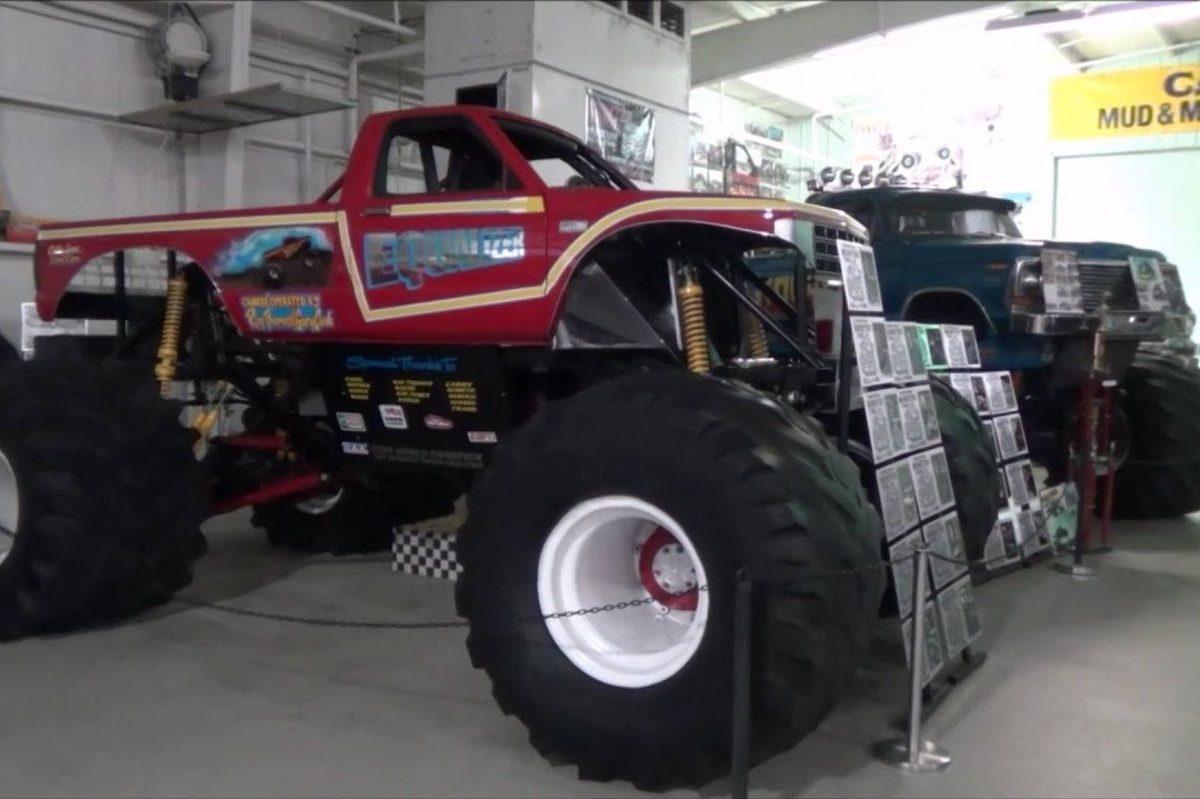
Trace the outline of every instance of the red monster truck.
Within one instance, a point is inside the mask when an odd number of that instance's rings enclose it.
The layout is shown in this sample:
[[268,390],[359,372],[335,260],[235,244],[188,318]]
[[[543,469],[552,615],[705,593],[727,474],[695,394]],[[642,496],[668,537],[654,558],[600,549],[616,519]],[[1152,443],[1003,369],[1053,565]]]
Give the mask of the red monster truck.
[[[36,251],[37,303],[41,316],[115,320],[114,336],[87,339],[91,360],[37,357],[0,379],[0,522],[12,544],[0,568],[0,634],[9,637],[122,615],[167,599],[190,579],[205,516],[250,505],[273,541],[312,548],[352,549],[376,544],[397,523],[444,513],[468,490],[468,517],[459,535],[458,610],[468,621],[471,662],[489,673],[500,708],[521,718],[541,753],[576,763],[583,778],[622,778],[644,787],[703,783],[728,769],[734,577],[743,566],[764,581],[755,601],[754,756],[760,760],[791,745],[818,725],[851,675],[876,620],[885,577],[879,569],[828,576],[879,560],[882,527],[853,463],[832,446],[818,418],[834,407],[832,369],[808,348],[804,318],[744,266],[745,253],[766,248],[799,253],[819,240],[866,239],[862,227],[839,211],[778,201],[641,191],[577,139],[529,119],[476,107],[442,107],[377,115],[366,121],[341,179],[310,205],[57,224],[42,229]],[[222,276],[222,257],[315,234],[333,250],[323,285],[290,285],[287,270],[270,287]],[[146,248],[165,289],[134,291],[126,275]],[[216,412],[233,403],[245,404],[244,430],[214,436]],[[763,298],[790,311],[795,327],[784,327],[760,307]],[[85,264],[113,256],[98,282],[81,279]],[[768,358],[764,326],[792,355]],[[566,611],[622,603],[611,612],[555,616]],[[195,406],[185,427],[180,403]]]

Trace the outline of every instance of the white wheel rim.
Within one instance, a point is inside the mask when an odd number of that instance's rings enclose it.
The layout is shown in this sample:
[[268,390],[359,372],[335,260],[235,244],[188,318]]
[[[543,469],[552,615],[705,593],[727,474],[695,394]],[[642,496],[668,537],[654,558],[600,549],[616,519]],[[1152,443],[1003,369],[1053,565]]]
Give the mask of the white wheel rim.
[[[630,496],[606,496],[581,502],[559,520],[543,545],[538,568],[538,597],[543,615],[639,600],[644,603],[624,609],[545,620],[549,632],[562,653],[580,670],[600,682],[619,687],[640,688],[662,683],[680,671],[694,656],[704,636],[709,614],[708,580],[696,549],[678,522],[656,506]],[[653,592],[645,584],[646,569],[639,570],[642,544],[653,538],[671,543],[647,555],[644,561],[659,575]]]
[[342,500],[344,489],[340,488],[334,493],[314,497],[296,502],[295,506],[298,511],[307,515],[319,516],[329,512]]
[[19,521],[19,495],[15,471],[6,455],[0,450],[0,564],[8,557],[14,543]]

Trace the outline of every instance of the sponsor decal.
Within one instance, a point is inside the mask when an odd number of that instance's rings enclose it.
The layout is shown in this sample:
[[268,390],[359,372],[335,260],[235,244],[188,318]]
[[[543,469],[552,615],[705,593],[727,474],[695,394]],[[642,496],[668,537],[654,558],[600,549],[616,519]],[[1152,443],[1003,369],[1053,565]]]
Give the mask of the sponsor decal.
[[219,255],[216,264],[216,275],[225,283],[254,285],[268,288],[325,286],[328,279],[333,248],[326,233],[319,228],[290,226],[255,230],[243,238],[235,241]]
[[471,381],[453,381],[449,380],[444,384],[451,411],[457,413],[478,413],[478,396],[475,384]]
[[472,451],[453,451],[404,447],[385,444],[376,444],[371,452],[376,459],[398,463],[423,465],[448,468],[481,469],[485,466],[483,453]]
[[426,280],[466,271],[493,267],[518,261],[525,257],[524,229],[517,227],[496,227],[492,228],[461,228],[441,230],[409,231],[399,234],[384,233],[368,234],[363,239],[364,261],[368,288],[374,289],[397,285],[413,290],[421,289]]
[[340,429],[345,432],[365,432],[366,428],[365,419],[361,413],[351,412],[337,412],[336,417],[337,423]]
[[82,254],[80,247],[72,244],[57,244],[49,247],[47,252],[49,262],[51,266],[61,266],[74,264],[79,262]]
[[423,420],[426,427],[432,430],[449,430],[453,428],[453,422],[445,417],[434,414],[426,414]]
[[350,399],[358,401],[366,401],[370,399],[371,387],[369,382],[364,378],[358,375],[346,375],[344,378],[344,385],[346,394]]
[[558,231],[565,234],[576,234],[584,232],[588,226],[587,220],[563,220],[559,222]]
[[498,442],[497,434],[493,431],[468,431],[467,436],[469,442],[479,444],[494,444]]
[[424,357],[407,355],[373,356],[352,355],[347,357],[345,363],[347,369],[356,371],[379,370],[419,372],[452,373],[457,371],[459,359],[453,356],[435,357]]
[[408,430],[408,422],[404,407],[402,405],[388,404],[378,406],[382,422],[386,428],[400,430]]
[[369,450],[367,442],[346,441],[342,441],[342,449],[345,454],[354,455],[369,455]]
[[242,296],[241,302],[248,328],[255,332],[313,333],[331,328],[334,322],[333,311],[323,307],[320,293],[298,293],[294,294],[271,294]]

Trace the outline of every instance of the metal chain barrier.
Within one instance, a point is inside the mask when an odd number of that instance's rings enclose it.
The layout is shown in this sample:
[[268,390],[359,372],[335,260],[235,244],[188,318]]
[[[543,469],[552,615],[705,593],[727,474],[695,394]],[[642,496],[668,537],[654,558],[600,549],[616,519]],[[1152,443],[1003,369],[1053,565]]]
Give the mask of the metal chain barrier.
[[[407,630],[426,630],[464,628],[469,624],[463,620],[419,622],[370,621],[303,616],[242,608],[196,597],[176,596],[173,601],[183,604],[227,614],[263,620],[312,626],[354,629]],[[767,580],[755,579],[754,582],[767,585],[786,585],[805,580],[854,576],[895,566],[906,561],[915,561],[918,552],[913,552],[899,561],[880,560],[846,569],[805,572],[802,576],[793,575],[781,580]],[[656,599],[646,597],[597,606],[558,612],[531,618],[544,621],[618,611],[656,603]],[[927,549],[929,557],[959,566],[986,566],[989,561],[983,558],[972,560],[958,559]],[[375,562],[374,560],[360,559],[345,563]],[[342,561],[322,561],[321,565],[337,564]],[[709,586],[701,586],[698,590],[707,591]]]
[[[933,551],[924,543],[919,543],[912,553],[897,561],[881,560],[845,569],[805,572],[802,577],[789,575],[787,579],[766,581],[752,578],[745,566],[737,571],[733,594],[734,653],[731,746],[731,795],[737,799],[748,797],[751,726],[751,708],[752,592],[754,583],[769,585],[786,585],[801,580],[854,576],[914,561],[913,600],[914,608],[925,605],[931,558],[961,566],[986,565],[987,559],[969,560],[955,558]],[[921,736],[924,660],[924,612],[914,612],[909,663],[910,691],[908,733],[905,738],[882,741],[875,745],[877,756],[889,763],[912,772],[942,771],[952,762],[949,753]],[[310,617],[247,609],[192,597],[177,596],[174,602],[242,617],[312,626],[353,629],[406,630],[463,629],[470,625],[464,620],[422,622],[382,622]],[[651,596],[532,617],[531,621],[545,621],[612,612],[657,603]],[[708,591],[709,586],[700,586],[695,590]]]
[[212,601],[192,597],[176,596],[173,601],[180,603],[233,615],[264,620],[324,627],[367,629],[402,629],[421,630],[466,627],[468,623],[463,620],[427,622],[383,622],[306,617],[235,607]]
[[[463,620],[422,622],[370,621],[302,616],[243,608],[197,597],[177,596],[172,601],[191,606],[238,616],[263,620],[312,626],[354,629],[407,630],[424,630],[464,628],[469,624]],[[894,562],[885,559],[847,569],[805,572],[803,577],[793,576],[777,581],[754,580],[766,584],[790,584],[799,580],[824,579],[857,575],[894,566]],[[530,619],[544,621],[618,611],[656,603],[653,597],[641,598],[543,615]],[[373,562],[361,558],[347,563]],[[322,561],[320,565],[330,565],[340,561]],[[913,554],[905,556],[904,560],[912,560],[917,556]],[[707,591],[709,586],[701,586],[696,590]]]

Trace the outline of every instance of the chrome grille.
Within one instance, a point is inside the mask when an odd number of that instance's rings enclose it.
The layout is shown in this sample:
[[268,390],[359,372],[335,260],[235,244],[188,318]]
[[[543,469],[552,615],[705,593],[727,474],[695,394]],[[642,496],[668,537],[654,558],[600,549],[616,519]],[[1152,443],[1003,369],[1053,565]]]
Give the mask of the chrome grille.
[[837,240],[847,240],[865,244],[866,239],[854,235],[846,231],[827,226],[815,225],[813,229],[813,245],[817,271],[840,272],[840,265],[837,247]]
[[1106,293],[1110,295],[1108,308],[1120,310],[1137,310],[1139,306],[1135,289],[1128,263],[1124,261],[1079,261],[1079,269],[1084,307],[1085,311],[1093,311],[1099,307]]

